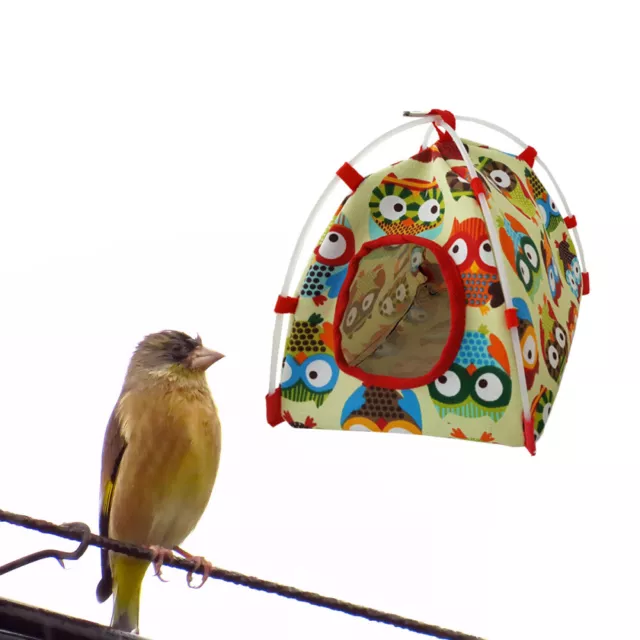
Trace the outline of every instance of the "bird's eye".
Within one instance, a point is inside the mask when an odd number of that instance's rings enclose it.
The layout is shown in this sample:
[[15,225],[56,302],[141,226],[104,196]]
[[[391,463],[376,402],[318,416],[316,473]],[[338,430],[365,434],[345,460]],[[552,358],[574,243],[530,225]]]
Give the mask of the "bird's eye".
[[554,271],[552,267],[549,267],[548,272],[548,279],[552,296],[555,297],[556,293],[557,286],[556,283],[554,276]]
[[549,205],[551,210],[556,213],[559,213],[558,207],[553,199],[549,198]]
[[435,386],[440,395],[446,398],[450,398],[454,397],[460,393],[462,386],[460,378],[454,371],[449,370],[435,381]]
[[536,345],[534,337],[531,335],[527,336],[522,345],[522,350],[523,356],[525,363],[531,366],[535,365],[536,359]]
[[545,226],[548,226],[550,217],[546,207],[542,204],[538,204],[538,209],[540,216],[545,222]]
[[539,256],[534,244],[532,240],[528,237],[524,237],[521,241],[521,246],[524,253],[529,264],[534,271],[536,271],[539,265]]
[[503,383],[498,376],[494,373],[487,372],[480,375],[476,381],[474,389],[477,396],[481,401],[488,403],[495,403],[504,395],[504,387]]
[[337,379],[338,370],[336,365],[330,357],[323,355],[312,357],[306,361],[303,375],[308,387],[316,391],[324,392],[328,390],[334,386]]
[[405,284],[401,283],[396,289],[395,294],[396,300],[400,302],[404,301],[406,299],[407,295],[407,288]]
[[379,206],[382,216],[388,220],[396,220],[406,213],[407,207],[405,200],[398,196],[394,195],[388,195],[381,200]]
[[286,389],[294,385],[297,381],[299,377],[298,365],[291,355],[290,355],[285,358],[282,369],[281,376],[281,386]]
[[411,267],[413,271],[417,270],[421,264],[423,260],[423,255],[421,249],[417,247],[412,250],[411,259]]
[[358,314],[358,310],[356,306],[355,305],[351,307],[351,308],[347,314],[345,322],[346,326],[347,327],[351,327],[354,323],[356,319]]
[[542,412],[542,416],[543,424],[546,424],[549,418],[551,412],[552,406],[551,402],[549,402],[549,403],[545,405]]
[[419,208],[418,212],[418,216],[421,221],[429,223],[437,221],[441,211],[441,206],[437,199],[433,198],[423,203]]
[[490,172],[490,178],[499,188],[504,189],[510,189],[512,181],[509,175],[506,170],[500,169],[495,169]]
[[561,348],[565,348],[567,340],[566,335],[564,331],[560,326],[556,326],[555,331],[555,336],[557,341]]
[[485,240],[480,247],[479,255],[481,260],[488,266],[495,267],[495,259],[490,242],[487,240]]
[[554,369],[558,367],[560,359],[559,353],[557,349],[554,345],[549,345],[547,350],[547,354],[549,362]]
[[353,232],[348,228],[341,225],[334,225],[329,231],[321,244],[317,250],[318,256],[329,262],[343,258],[345,262],[353,255],[354,241]]
[[362,301],[362,304],[361,304],[363,311],[367,312],[369,310],[373,303],[375,298],[375,292],[371,292],[366,295]]
[[576,279],[576,281],[579,281],[581,276],[581,271],[579,263],[576,257],[572,262],[572,270]]
[[385,315],[390,315],[393,313],[394,309],[393,301],[388,297],[381,302],[380,307],[381,312]]
[[569,286],[573,291],[577,290],[577,286],[575,278],[572,271],[568,270],[567,270],[565,274],[566,275],[566,279]]
[[449,249],[448,253],[453,259],[455,263],[459,266],[464,263],[467,257],[468,253],[468,248],[467,244],[465,240],[461,238],[455,241]]
[[525,261],[519,258],[517,261],[520,278],[528,291],[531,288],[532,280],[531,270]]

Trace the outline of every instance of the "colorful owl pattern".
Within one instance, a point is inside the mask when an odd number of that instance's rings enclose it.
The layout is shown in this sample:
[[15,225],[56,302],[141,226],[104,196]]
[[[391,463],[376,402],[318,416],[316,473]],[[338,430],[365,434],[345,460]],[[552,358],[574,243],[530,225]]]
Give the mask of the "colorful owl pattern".
[[[513,340],[505,322],[503,293],[496,266],[496,259],[479,205],[471,191],[468,171],[462,159],[449,147],[437,144],[416,156],[367,176],[357,189],[343,201],[319,241],[298,286],[299,305],[290,320],[281,381],[283,417],[293,427],[424,434],[517,446],[523,446],[522,404],[515,364]],[[427,238],[443,246],[458,267],[465,291],[465,335],[451,369],[427,386],[399,390],[366,385],[339,369],[334,359],[333,326],[336,301],[350,261],[363,243],[392,233]],[[489,206],[495,219],[509,285],[518,319],[517,333],[524,366],[528,400],[537,439],[542,434],[550,414],[574,338],[583,282],[575,248],[560,212],[534,171],[514,156],[467,140],[463,142],[487,190]],[[358,313],[367,316],[369,300],[363,297]],[[371,272],[372,292],[376,287],[375,274]]]

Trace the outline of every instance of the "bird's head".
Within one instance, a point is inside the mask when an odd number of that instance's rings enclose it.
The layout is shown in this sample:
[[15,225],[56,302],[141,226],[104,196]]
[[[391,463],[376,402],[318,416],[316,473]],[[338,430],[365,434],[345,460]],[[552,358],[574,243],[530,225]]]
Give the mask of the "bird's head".
[[165,330],[145,337],[138,345],[131,361],[132,369],[145,372],[154,375],[170,374],[175,375],[194,375],[202,374],[213,364],[225,356],[204,347],[200,337],[193,338],[182,332],[170,330]]

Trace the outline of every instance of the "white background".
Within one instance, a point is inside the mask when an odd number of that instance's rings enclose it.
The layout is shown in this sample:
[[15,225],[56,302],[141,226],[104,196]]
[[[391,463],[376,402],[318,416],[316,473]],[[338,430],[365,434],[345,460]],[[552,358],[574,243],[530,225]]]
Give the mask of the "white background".
[[[82,520],[97,528],[99,463],[104,429],[133,348],[144,334],[167,327],[201,333],[206,344],[227,354],[208,377],[222,416],[224,443],[220,474],[209,508],[185,547],[222,566],[498,640],[638,637],[638,526],[637,303],[638,165],[637,33],[626,3],[546,3],[324,2],[319,3],[7,2],[0,6],[0,403],[0,507],[59,522]],[[335,170],[378,134],[402,122],[402,110],[435,107],[492,120],[532,143],[554,171],[579,220],[594,292],[583,301],[574,348],[550,423],[534,459],[521,449],[430,438],[271,429],[263,419],[274,302],[304,218]],[[156,640],[189,637],[288,639],[364,638],[395,640],[414,635],[213,580],[200,591],[187,590],[182,572],[167,569],[168,585],[148,575],[143,588],[141,633]],[[98,551],[93,549],[64,572],[52,559],[0,579],[0,596],[107,623],[111,604],[97,605],[94,592],[99,575]],[[0,563],[58,541],[0,524]],[[414,153],[422,136],[414,131],[359,168],[373,170]],[[506,140],[464,125],[461,134],[515,152]],[[321,230],[343,194],[337,193],[318,223]]]

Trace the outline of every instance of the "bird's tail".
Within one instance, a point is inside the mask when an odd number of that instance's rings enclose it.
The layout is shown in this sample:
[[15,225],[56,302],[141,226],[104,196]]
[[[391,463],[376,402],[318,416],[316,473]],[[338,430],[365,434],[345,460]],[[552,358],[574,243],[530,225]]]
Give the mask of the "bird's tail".
[[139,615],[141,588],[142,581],[150,562],[135,558],[114,554],[112,561],[114,600],[111,626],[118,630],[129,632],[139,631]]

